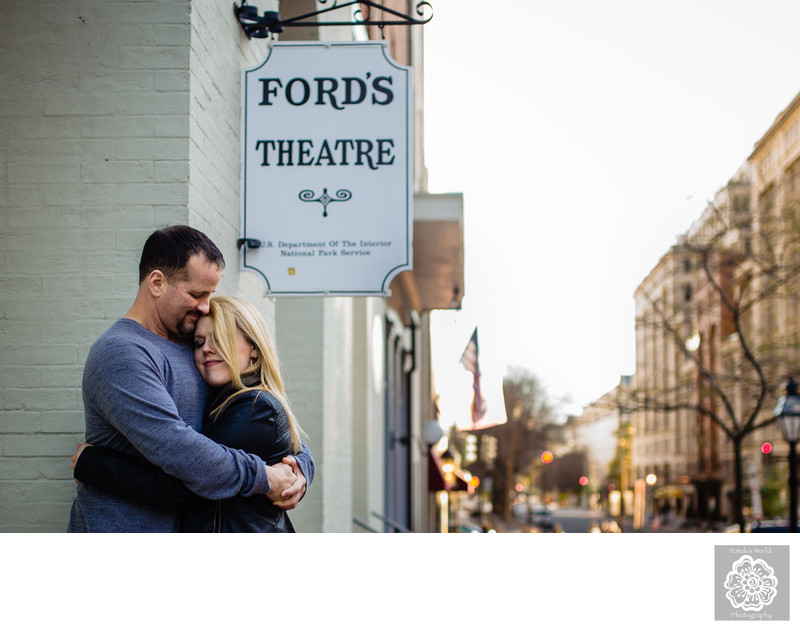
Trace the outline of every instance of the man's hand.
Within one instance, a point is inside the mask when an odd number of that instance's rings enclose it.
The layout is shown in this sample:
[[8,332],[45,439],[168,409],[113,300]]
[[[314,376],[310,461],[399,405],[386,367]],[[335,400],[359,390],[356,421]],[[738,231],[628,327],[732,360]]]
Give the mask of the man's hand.
[[85,448],[91,446],[91,444],[87,442],[83,442],[77,445],[77,449],[75,453],[71,458],[71,466],[74,471],[78,460],[81,454]]
[[272,466],[265,465],[268,478],[270,485],[270,490],[266,496],[275,503],[281,501],[284,492],[292,488],[297,481],[297,477],[289,463],[282,462]]
[[296,508],[306,491],[307,481],[295,458],[291,456],[287,456],[283,460],[281,464],[285,464],[291,467],[292,471],[296,477],[295,482],[281,493],[279,501],[272,500],[275,506],[284,510],[290,510]]

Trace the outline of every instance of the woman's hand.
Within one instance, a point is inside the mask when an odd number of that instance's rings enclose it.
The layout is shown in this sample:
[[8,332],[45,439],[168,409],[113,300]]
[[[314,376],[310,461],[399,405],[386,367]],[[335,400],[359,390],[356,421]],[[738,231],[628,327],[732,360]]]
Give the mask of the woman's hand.
[[[75,470],[78,460],[84,449],[91,446],[91,444],[87,442],[83,442],[78,444],[77,449],[75,453],[71,458],[71,467],[73,471]],[[75,485],[79,484],[79,480],[75,478]]]
[[83,442],[78,444],[77,449],[75,453],[71,458],[71,466],[73,470],[76,468],[77,462],[84,449],[91,446],[91,444],[87,442]]

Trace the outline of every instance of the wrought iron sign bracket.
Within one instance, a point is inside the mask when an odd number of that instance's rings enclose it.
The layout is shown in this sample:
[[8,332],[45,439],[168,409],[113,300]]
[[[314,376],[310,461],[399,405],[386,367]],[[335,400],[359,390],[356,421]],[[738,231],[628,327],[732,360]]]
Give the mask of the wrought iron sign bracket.
[[257,239],[251,238],[241,238],[237,240],[237,246],[240,250],[243,245],[250,249],[258,249],[264,246],[265,242]]
[[[433,17],[431,4],[426,1],[418,1],[415,9],[418,19],[372,1],[366,0],[355,0],[339,3],[339,0],[334,0],[332,5],[312,12],[286,19],[282,19],[277,11],[265,11],[263,16],[259,16],[257,7],[245,4],[245,0],[239,5],[233,4],[234,13],[248,38],[257,38],[262,39],[283,32],[285,27],[314,26],[377,26],[381,28],[388,26],[401,26],[422,25],[428,23]],[[317,21],[313,19],[328,12],[353,5],[359,5],[353,12],[352,20],[347,21]],[[372,8],[382,11],[380,19],[372,19]],[[319,0],[319,4],[325,4],[328,0]],[[362,8],[366,6],[366,14]]]

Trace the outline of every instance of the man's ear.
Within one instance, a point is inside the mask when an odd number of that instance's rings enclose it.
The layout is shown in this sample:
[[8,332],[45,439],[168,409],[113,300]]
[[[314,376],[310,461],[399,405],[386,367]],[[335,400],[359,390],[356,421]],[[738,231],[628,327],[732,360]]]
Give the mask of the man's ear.
[[159,270],[152,270],[148,276],[147,281],[149,292],[154,297],[159,297],[164,293],[167,282],[166,276]]

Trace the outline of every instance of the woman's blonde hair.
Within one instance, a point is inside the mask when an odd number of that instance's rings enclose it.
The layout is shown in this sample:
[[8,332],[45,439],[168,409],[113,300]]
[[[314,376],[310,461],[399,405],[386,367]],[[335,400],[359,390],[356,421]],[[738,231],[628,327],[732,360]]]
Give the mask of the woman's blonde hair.
[[[236,396],[249,391],[266,391],[277,399],[284,408],[289,421],[292,436],[294,453],[300,450],[301,430],[290,408],[281,377],[278,357],[266,324],[262,316],[248,301],[232,296],[215,296],[210,299],[210,312],[214,342],[217,352],[232,372],[232,384],[237,391],[211,412],[211,419],[215,420],[224,407]],[[237,359],[238,332],[255,348],[257,356],[240,375]],[[258,376],[258,384],[251,386],[245,386],[241,378],[248,375]]]

